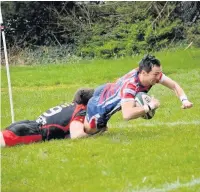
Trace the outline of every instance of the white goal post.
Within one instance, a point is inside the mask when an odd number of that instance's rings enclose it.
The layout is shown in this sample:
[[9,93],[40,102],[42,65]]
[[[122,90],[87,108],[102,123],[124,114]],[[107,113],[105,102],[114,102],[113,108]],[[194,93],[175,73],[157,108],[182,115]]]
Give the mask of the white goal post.
[[14,123],[14,113],[13,106],[12,91],[10,78],[10,74],[8,61],[7,50],[6,45],[5,34],[4,30],[3,21],[1,9],[1,6],[0,9],[0,19],[1,31],[3,44],[4,50],[5,61],[6,65],[7,77],[8,87],[9,93],[10,107],[11,113],[12,123]]

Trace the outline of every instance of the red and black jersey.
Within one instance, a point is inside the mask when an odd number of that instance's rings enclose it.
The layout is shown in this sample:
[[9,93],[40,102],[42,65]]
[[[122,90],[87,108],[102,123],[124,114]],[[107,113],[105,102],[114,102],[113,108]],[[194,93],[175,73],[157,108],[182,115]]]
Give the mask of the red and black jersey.
[[47,110],[47,111],[40,115],[36,122],[42,125],[41,128],[42,135],[44,140],[56,139],[54,138],[58,139],[65,138],[68,134],[69,136],[69,128],[71,121],[75,120],[83,123],[86,113],[86,106],[81,104],[82,105],[79,105],[75,103],[70,103],[72,104],[64,104],[56,106]]
[[53,107],[48,110],[40,115],[38,119],[34,121],[25,120],[23,121],[19,121],[14,123],[9,126],[4,130],[2,132],[5,142],[6,146],[11,146],[19,144],[26,144],[36,142],[43,140],[57,139],[61,139],[69,137],[70,135],[69,131],[70,123],[75,120],[84,123],[84,119],[86,114],[86,106],[81,104],[78,104],[73,103],[69,104],[65,104]]

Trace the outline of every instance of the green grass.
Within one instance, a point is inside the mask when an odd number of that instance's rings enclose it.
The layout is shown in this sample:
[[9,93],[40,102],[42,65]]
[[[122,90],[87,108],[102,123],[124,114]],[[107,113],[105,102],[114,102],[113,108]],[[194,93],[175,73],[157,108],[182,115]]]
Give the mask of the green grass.
[[[72,140],[56,140],[48,142],[17,146],[10,148],[3,148],[1,152],[1,183],[3,192],[17,192],[54,191],[58,192],[75,191],[91,192],[95,191],[110,192],[160,191],[193,192],[200,191],[200,103],[199,99],[200,91],[200,50],[194,49],[156,53],[162,62],[164,72],[170,77],[178,81],[194,104],[193,108],[189,110],[182,110],[180,102],[168,89],[159,85],[152,88],[151,93],[160,100],[161,106],[152,120],[139,119],[127,122],[123,121],[120,112],[114,115],[109,122],[109,132],[86,139]],[[48,108],[66,101],[70,102],[76,89],[80,87],[95,87],[100,84],[113,81],[136,66],[141,56],[133,58],[128,58],[117,60],[102,60],[72,65],[53,65],[24,67],[10,67],[12,83],[15,114],[15,120],[34,119]],[[6,71],[2,67],[1,102],[1,125],[2,129],[11,123],[6,76]],[[197,180],[197,184],[191,184]]]

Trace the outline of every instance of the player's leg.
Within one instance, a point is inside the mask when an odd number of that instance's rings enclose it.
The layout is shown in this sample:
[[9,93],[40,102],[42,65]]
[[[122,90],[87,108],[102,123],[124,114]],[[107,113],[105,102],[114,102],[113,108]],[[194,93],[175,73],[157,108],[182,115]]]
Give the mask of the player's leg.
[[107,122],[108,120],[102,115],[100,115],[100,113],[101,109],[99,109],[96,103],[96,101],[95,97],[93,98],[91,98],[88,104],[87,109],[87,113],[84,122],[84,131],[89,134],[95,134],[99,132],[102,132],[107,130]]
[[85,118],[84,125],[84,131],[88,134],[98,134],[96,133],[107,131],[107,120],[106,120],[97,114],[98,115],[92,116],[92,117],[88,119],[89,118]]
[[84,123],[84,128],[86,133],[91,134],[95,134],[101,131],[103,131],[107,130],[107,120],[104,116],[104,109],[101,108],[101,106],[99,106],[99,102],[102,91],[103,92],[105,85],[101,85],[103,86],[99,86],[95,91],[93,96],[89,101],[87,107],[87,112],[86,117]]

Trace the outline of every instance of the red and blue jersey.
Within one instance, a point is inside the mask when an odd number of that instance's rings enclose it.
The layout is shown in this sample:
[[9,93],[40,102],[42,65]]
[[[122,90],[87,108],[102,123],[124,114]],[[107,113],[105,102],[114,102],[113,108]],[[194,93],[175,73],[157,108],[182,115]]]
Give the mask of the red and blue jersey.
[[[122,103],[127,101],[134,100],[135,96],[138,92],[148,92],[151,88],[153,86],[143,86],[140,81],[139,78],[139,73],[138,68],[136,68],[131,71],[120,78],[115,82],[113,83],[108,83],[104,85],[97,88],[94,93],[93,98],[91,98],[88,104],[87,113],[87,119],[90,123],[91,119],[94,119],[99,120],[100,116],[103,119],[105,119],[101,121],[107,121],[110,117],[113,114],[121,109],[121,105]],[[164,78],[164,74],[161,74],[160,81]]]
[[111,113],[120,110],[121,106],[121,103],[126,101],[133,100],[134,100],[135,96],[137,92],[147,92],[150,90],[151,86],[144,86],[140,83],[138,75],[139,75],[138,69],[134,69],[125,75],[120,78],[114,83],[110,83],[106,84],[103,91],[100,96],[98,104],[98,106],[102,106],[101,107],[106,109],[104,110],[108,113]]

